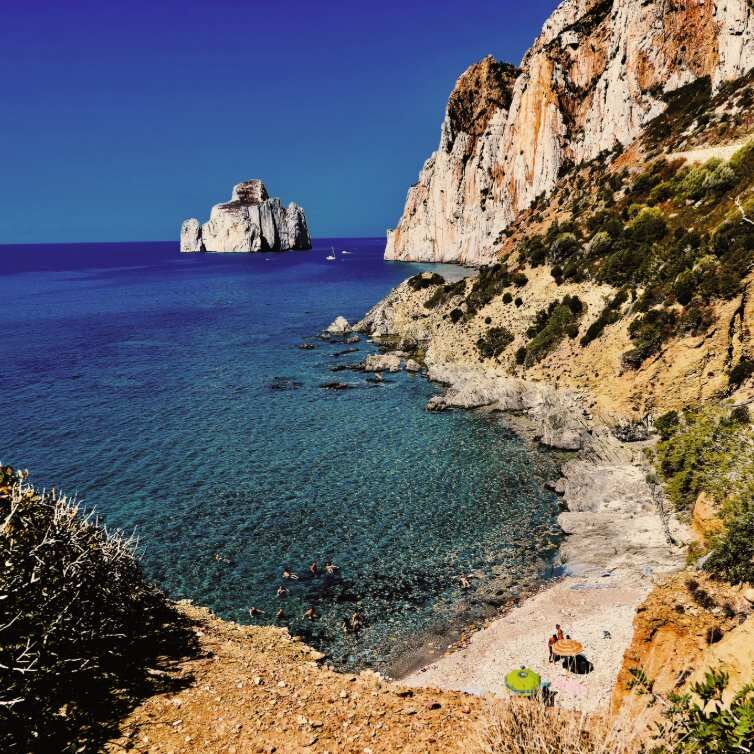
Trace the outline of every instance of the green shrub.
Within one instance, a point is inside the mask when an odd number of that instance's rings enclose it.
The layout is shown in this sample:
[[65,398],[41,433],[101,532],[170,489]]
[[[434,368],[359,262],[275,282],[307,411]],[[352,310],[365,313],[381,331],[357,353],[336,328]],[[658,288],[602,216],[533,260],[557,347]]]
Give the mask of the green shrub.
[[511,285],[511,276],[507,268],[499,263],[494,265],[481,267],[477,276],[473,282],[471,290],[467,298],[468,313],[469,318],[489,303]]
[[620,320],[620,313],[608,305],[602,311],[596,320],[591,323],[583,337],[581,339],[580,343],[582,347],[587,345],[600,336],[607,326]]
[[533,267],[537,267],[545,262],[547,258],[547,248],[543,241],[543,237],[537,234],[527,238],[523,241],[519,247],[519,254],[522,260],[526,262]]
[[455,308],[449,312],[449,317],[453,324],[455,324],[463,318],[464,313],[460,308]]
[[692,167],[678,183],[678,191],[679,195],[693,200],[697,200],[712,196],[719,196],[736,184],[738,179],[735,169],[723,161],[717,158],[713,158],[701,166]]
[[517,287],[524,287],[528,282],[528,278],[524,273],[520,272],[515,272],[511,278],[511,282]]
[[533,336],[526,347],[525,365],[530,366],[539,361],[556,348],[565,336],[575,337],[578,332],[577,317],[568,306],[562,303],[553,302],[549,309],[540,311],[535,318],[535,322],[526,333]]
[[561,263],[577,252],[580,247],[579,242],[574,233],[570,232],[562,232],[555,238],[550,247],[549,257],[551,261],[557,264]]
[[672,336],[676,332],[677,316],[674,311],[665,309],[652,309],[644,315],[635,319],[629,327],[629,335],[635,344],[635,348],[623,355],[623,365],[630,368],[639,368],[645,359],[654,354],[659,350],[663,342]]
[[514,303],[517,308],[520,308],[523,304],[523,299],[520,297],[516,297]]
[[676,411],[672,410],[655,419],[654,423],[654,427],[660,436],[662,440],[669,440],[678,430],[680,426],[680,419],[678,414]]
[[754,140],[750,140],[744,145],[730,158],[729,163],[730,167],[735,171],[739,179],[749,179],[754,178]]
[[667,234],[667,225],[661,210],[653,207],[644,207],[638,213],[626,226],[626,232],[634,239],[640,242],[651,242],[660,240]]
[[486,333],[478,339],[476,344],[479,352],[482,357],[487,359],[496,357],[500,355],[515,338],[507,328],[501,326],[488,329]]
[[754,583],[754,498],[749,494],[743,498],[727,504],[723,514],[723,532],[712,539],[711,553],[703,568],[717,577],[733,584],[748,582]]
[[503,294],[502,300],[504,304],[509,304],[513,301],[513,297],[511,293],[507,291]]
[[465,292],[466,284],[464,278],[454,283],[447,283],[437,288],[424,304],[424,308],[433,309],[445,304],[456,295],[463,295]]
[[414,276],[408,279],[407,284],[412,290],[416,291],[428,288],[437,285],[441,285],[445,283],[444,277],[436,273],[428,273],[424,272]]
[[522,365],[525,363],[527,352],[526,346],[520,346],[516,351],[515,356],[515,360],[517,364]]
[[754,686],[750,684],[740,689],[728,703],[723,696],[728,684],[728,674],[715,669],[706,672],[704,681],[692,685],[690,692],[683,695],[673,692],[665,700],[652,690],[653,684],[642,671],[634,669],[635,686],[641,686],[641,693],[649,694],[653,698],[652,705],[661,699],[662,721],[657,723],[653,736],[653,745],[649,750],[650,754],[740,754],[751,751],[754,738]]
[[731,369],[729,376],[729,381],[731,385],[737,387],[739,386],[754,373],[754,360],[750,359],[746,357],[742,357],[733,369]]

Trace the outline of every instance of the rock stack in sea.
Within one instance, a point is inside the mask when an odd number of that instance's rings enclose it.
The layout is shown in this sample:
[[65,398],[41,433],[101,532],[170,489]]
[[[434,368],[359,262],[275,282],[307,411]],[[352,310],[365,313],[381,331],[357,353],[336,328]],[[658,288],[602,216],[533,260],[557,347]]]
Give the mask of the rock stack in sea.
[[205,251],[226,252],[282,251],[292,249],[311,249],[311,242],[304,210],[292,202],[285,208],[279,198],[270,198],[263,182],[257,178],[234,185],[230,201],[216,205],[211,209],[209,222],[202,224],[195,218],[186,219],[181,226],[180,247],[182,252],[201,252]]

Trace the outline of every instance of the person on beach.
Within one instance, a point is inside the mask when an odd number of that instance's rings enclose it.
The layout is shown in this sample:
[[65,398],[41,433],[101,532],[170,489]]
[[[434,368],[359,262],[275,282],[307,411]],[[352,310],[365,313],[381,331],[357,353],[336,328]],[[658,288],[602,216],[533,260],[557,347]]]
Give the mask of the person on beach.
[[277,589],[276,594],[278,598],[283,598],[287,596],[288,592],[288,591],[284,586],[280,585]]
[[318,564],[316,560],[314,560],[309,567],[309,570],[312,576],[315,577],[318,575]]
[[282,578],[288,580],[299,580],[299,576],[292,572],[287,568],[285,568],[282,573]]
[[564,633],[559,623],[555,625],[557,640],[559,641],[564,639]]
[[311,621],[316,620],[317,616],[315,609],[311,607],[305,611],[303,615],[304,619]]
[[557,661],[556,656],[553,651],[553,646],[558,640],[557,634],[553,634],[548,640],[549,660],[550,663]]
[[462,575],[458,577],[459,582],[462,589],[469,589],[471,586],[470,582],[467,576],[463,575]]

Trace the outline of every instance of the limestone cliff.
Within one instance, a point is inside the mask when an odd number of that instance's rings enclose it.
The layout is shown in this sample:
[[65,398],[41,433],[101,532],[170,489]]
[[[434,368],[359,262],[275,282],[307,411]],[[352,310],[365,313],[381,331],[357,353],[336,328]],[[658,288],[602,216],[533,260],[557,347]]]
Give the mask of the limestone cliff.
[[[745,0],[648,0],[564,0],[544,25],[543,30],[522,61],[520,72],[487,58],[467,70],[458,81],[449,102],[442,128],[439,148],[426,162],[416,183],[409,191],[404,211],[396,229],[389,231],[385,256],[389,259],[485,263],[494,257],[501,232],[542,193],[550,193],[562,171],[621,144],[625,146],[634,140],[644,126],[666,108],[666,95],[701,77],[709,77],[715,90],[722,82],[737,78],[754,66],[754,28],[751,5]],[[472,101],[475,107],[458,107]]]
[[269,250],[310,249],[311,245],[307,222],[303,209],[293,202],[284,208],[279,198],[270,198],[263,182],[259,178],[235,185],[229,202],[215,205],[211,211],[209,221],[203,225],[194,217],[182,223],[180,243],[182,252],[216,251],[221,252],[245,252]]

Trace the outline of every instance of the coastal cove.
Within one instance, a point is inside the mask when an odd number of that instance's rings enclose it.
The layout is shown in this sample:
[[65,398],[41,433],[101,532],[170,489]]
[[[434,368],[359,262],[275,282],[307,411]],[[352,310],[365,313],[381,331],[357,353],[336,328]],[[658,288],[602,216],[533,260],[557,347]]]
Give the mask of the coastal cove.
[[[380,239],[319,239],[311,252],[244,255],[180,255],[176,244],[118,244],[3,248],[4,325],[16,335],[7,346],[0,388],[14,398],[0,436],[1,460],[29,467],[38,485],[57,485],[95,507],[109,525],[137,531],[147,573],[175,598],[189,598],[229,619],[249,624],[249,606],[263,610],[254,623],[273,624],[276,610],[284,607],[291,630],[327,653],[340,668],[372,667],[393,674],[415,666],[417,652],[442,651],[463,626],[482,621],[522,590],[550,576],[559,536],[557,499],[544,485],[557,476],[557,458],[524,441],[494,415],[470,412],[431,413],[424,410],[438,389],[421,375],[386,374],[381,385],[368,382],[364,374],[344,368],[377,351],[363,336],[358,343],[325,342],[315,337],[340,313],[353,322],[400,281],[423,270],[436,270],[451,280],[467,272],[454,266],[384,263]],[[314,559],[332,558],[342,570],[337,579],[304,579],[307,566]],[[285,566],[303,575],[284,601],[274,596]],[[368,621],[359,637],[344,634],[341,623],[357,609]],[[321,618],[312,625],[302,620],[303,611],[313,605]],[[340,391],[321,387],[332,380],[350,386]],[[458,578],[470,574],[471,589],[462,589]],[[336,262],[324,261],[332,245],[338,250]]]

